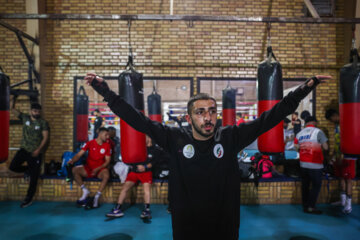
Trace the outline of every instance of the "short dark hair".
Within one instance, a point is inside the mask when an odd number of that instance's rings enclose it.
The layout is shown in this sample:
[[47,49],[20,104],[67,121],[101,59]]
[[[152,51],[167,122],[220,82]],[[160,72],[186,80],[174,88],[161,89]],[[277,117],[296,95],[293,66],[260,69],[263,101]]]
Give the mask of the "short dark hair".
[[215,107],[216,105],[216,100],[208,94],[206,93],[200,93],[195,95],[190,98],[187,104],[187,112],[190,116],[191,114],[191,112],[193,108],[194,102],[198,101],[199,100],[211,100],[215,102]]
[[99,109],[95,109],[94,112],[96,112],[100,113],[100,110]]
[[294,112],[292,113],[298,116],[300,114],[298,112]]
[[98,130],[99,133],[103,131],[104,131],[108,132],[109,130],[109,129],[104,127],[100,127]]
[[116,128],[111,126],[109,128],[108,126],[108,131],[116,131]]
[[31,103],[31,105],[30,109],[32,109],[41,110],[42,108],[40,104],[38,103]]
[[309,111],[305,110],[303,111],[302,111],[300,115],[301,119],[305,120],[306,118],[307,117],[311,115]]
[[311,116],[311,115],[307,117],[306,116],[305,123],[306,124],[309,122],[317,122],[317,120],[315,116]]
[[340,114],[334,109],[330,109],[326,110],[325,114],[325,118],[328,120],[330,120],[331,117],[336,114]]

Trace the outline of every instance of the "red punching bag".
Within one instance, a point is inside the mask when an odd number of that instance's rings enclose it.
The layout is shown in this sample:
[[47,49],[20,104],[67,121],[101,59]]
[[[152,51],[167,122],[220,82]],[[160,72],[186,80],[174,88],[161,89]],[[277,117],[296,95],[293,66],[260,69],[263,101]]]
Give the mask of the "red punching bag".
[[[280,63],[276,59],[272,51],[271,45],[267,50],[268,58],[264,61],[259,64],[258,69],[258,117],[264,112],[270,109],[283,98],[282,68]],[[268,155],[274,153],[280,153],[284,151],[283,126],[283,121],[277,125],[273,128],[260,136],[259,135],[258,142],[259,151]],[[275,61],[271,61],[272,57],[273,57]]]
[[9,124],[10,118],[9,109],[10,103],[9,105],[10,93],[10,81],[8,76],[6,75],[0,70],[0,163],[4,162],[8,159],[9,141]]
[[236,119],[236,110],[235,112],[236,105],[236,101],[235,103],[236,97],[236,89],[231,88],[229,84],[227,87],[228,88],[223,89],[222,100],[222,108],[223,106],[222,115],[223,115],[222,120],[222,126],[233,125],[235,125]]
[[[127,164],[143,162],[147,160],[146,139],[145,134],[137,131],[121,119],[120,122],[121,149],[121,154],[123,162]],[[129,70],[127,70],[121,73],[118,78],[119,84],[119,95],[124,98],[124,100],[138,110],[144,113],[143,83],[143,78],[142,74],[137,72],[132,68]]]
[[352,63],[345,65],[340,71],[340,79],[339,100],[340,124],[341,152],[345,154],[356,155],[360,155],[360,68],[359,57],[358,53],[356,49],[351,49],[351,59]]
[[84,142],[88,141],[88,114],[89,100],[87,95],[83,86],[80,86],[79,91],[76,97],[76,138],[77,142]]
[[147,99],[148,105],[148,114],[150,119],[161,123],[162,122],[161,107],[161,97],[154,89],[153,93],[149,95]]

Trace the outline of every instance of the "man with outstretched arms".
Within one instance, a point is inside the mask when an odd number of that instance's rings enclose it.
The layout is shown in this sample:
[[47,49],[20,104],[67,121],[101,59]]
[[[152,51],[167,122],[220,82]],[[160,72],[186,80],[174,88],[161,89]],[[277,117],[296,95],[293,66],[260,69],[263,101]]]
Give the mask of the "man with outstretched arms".
[[237,159],[237,153],[252,142],[260,135],[275,126],[288,115],[295,111],[300,101],[322,81],[331,77],[325,76],[318,76],[308,80],[293,92],[290,93],[270,110],[264,113],[256,120],[237,126],[231,126],[215,128],[217,116],[217,107],[215,99],[206,94],[201,93],[194,96],[188,101],[186,119],[192,128],[177,128],[165,126],[160,123],[152,121],[130,105],[126,101],[111,90],[103,79],[94,73],[88,73],[85,79],[107,102],[113,112],[135,129],[148,135],[161,147],[172,155],[169,163],[170,173],[169,185],[171,189],[170,196],[170,201],[172,205],[172,227],[174,240],[207,239],[238,239],[240,220],[240,174]]

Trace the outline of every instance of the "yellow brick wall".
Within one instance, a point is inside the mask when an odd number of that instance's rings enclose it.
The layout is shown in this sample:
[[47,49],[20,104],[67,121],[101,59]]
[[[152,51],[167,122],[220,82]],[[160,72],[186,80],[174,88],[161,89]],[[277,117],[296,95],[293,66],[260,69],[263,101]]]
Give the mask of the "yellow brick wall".
[[[137,69],[147,76],[220,77],[255,77],[258,63],[263,60],[266,52],[266,23],[194,22],[191,28],[188,22],[178,21],[133,21],[131,27],[131,38]],[[42,92],[44,107],[44,116],[50,123],[51,128],[50,145],[46,154],[46,161],[59,160],[63,151],[72,149],[73,117],[73,77],[83,75],[89,71],[96,71],[99,75],[116,76],[122,71],[127,60],[128,48],[127,21],[102,21],[46,20],[46,40],[44,44],[47,58],[42,60],[46,69],[41,70],[46,76],[46,85]],[[273,23],[271,27],[272,45],[275,54],[283,66],[283,77],[305,77],[317,74],[331,74],[334,79],[318,88],[316,108],[317,116],[320,121],[320,127],[327,129],[332,144],[332,126],[324,120],[324,108],[333,100],[337,101],[338,73],[339,69],[344,63],[344,24],[295,24]],[[293,17],[302,17],[303,0],[274,0],[269,7],[269,1],[259,0],[232,1],[194,0],[177,1],[174,6],[174,14],[197,15]],[[157,0],[112,1],[97,1],[93,0],[77,1],[52,0],[46,2],[46,13],[123,14],[169,14],[169,2]],[[0,28],[1,38],[0,47],[1,63],[13,83],[26,79],[26,61],[13,33]],[[9,13],[24,13],[24,1],[19,0],[0,5],[0,12]],[[11,126],[11,146],[18,146],[21,133],[19,126]],[[343,1],[337,1],[336,17],[344,17]],[[24,31],[25,20],[5,20]]]
[[[261,182],[257,188],[253,183],[241,183],[241,204],[301,204],[301,183],[297,181],[295,182]],[[42,201],[76,201],[82,194],[81,189],[74,183],[72,190],[68,182],[62,179],[43,179],[39,181],[37,192],[35,196],[35,200]],[[22,178],[0,178],[0,201],[11,200],[22,200],[26,194],[28,183]],[[324,180],[322,186],[317,203],[328,203],[337,201],[339,197],[338,182],[337,180],[328,181]],[[153,183],[151,191],[151,203],[158,204],[164,204],[168,203],[167,194],[167,183]],[[116,202],[122,188],[122,184],[114,182],[108,184],[102,194],[102,201],[110,203]],[[125,202],[130,202],[143,203],[143,192],[142,185],[132,189]],[[353,203],[359,203],[360,199],[359,185],[360,181],[353,181]],[[99,186],[100,182],[89,181],[84,183],[92,193],[96,192]]]

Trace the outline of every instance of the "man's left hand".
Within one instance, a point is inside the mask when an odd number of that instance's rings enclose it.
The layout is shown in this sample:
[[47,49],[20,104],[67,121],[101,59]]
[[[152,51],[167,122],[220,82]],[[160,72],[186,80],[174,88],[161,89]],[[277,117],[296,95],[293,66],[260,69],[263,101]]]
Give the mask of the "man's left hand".
[[31,155],[33,156],[31,157],[38,157],[40,153],[40,151],[41,150],[37,149],[33,151]]
[[92,175],[92,176],[96,176],[98,172],[100,169],[101,168],[95,168],[94,170],[93,168]]
[[[314,76],[321,82],[319,83],[325,83],[329,80],[333,78],[332,77],[328,75],[318,75]],[[308,87],[312,87],[314,83],[314,81],[312,78],[307,84]]]

